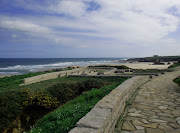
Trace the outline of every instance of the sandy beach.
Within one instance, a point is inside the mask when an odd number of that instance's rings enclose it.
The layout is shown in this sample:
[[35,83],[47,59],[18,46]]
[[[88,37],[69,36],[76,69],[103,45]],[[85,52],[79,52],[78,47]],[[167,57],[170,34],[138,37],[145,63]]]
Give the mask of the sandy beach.
[[153,65],[153,62],[140,62],[136,63],[131,63],[125,64],[127,63],[121,64],[124,65],[130,68],[135,69],[167,69],[172,63],[169,65],[168,66],[166,62],[165,65]]
[[11,75],[0,75],[0,78],[9,77],[13,75]]
[[[135,69],[167,69],[172,63],[172,61],[170,65],[166,65],[168,64],[166,62],[165,65],[153,65],[153,62],[134,62],[132,63],[125,63],[113,64],[109,64],[110,65],[116,65],[114,66],[119,65],[124,65],[130,68]],[[11,75],[0,75],[0,78],[7,77],[13,76]],[[104,65],[108,65],[108,64],[104,64]]]

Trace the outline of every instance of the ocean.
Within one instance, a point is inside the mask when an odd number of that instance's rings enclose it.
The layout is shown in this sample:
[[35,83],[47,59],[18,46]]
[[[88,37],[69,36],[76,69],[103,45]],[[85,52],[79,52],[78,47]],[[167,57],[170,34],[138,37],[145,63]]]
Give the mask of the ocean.
[[45,70],[59,68],[64,68],[70,66],[84,66],[102,64],[114,64],[119,63],[124,60],[126,60],[126,58],[0,58],[0,75],[17,75],[40,71]]

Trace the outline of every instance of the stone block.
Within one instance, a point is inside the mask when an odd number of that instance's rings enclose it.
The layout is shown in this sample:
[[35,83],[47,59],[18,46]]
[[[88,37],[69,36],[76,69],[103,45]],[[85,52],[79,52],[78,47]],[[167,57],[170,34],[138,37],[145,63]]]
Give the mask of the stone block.
[[[117,120],[120,116],[124,110],[125,106],[125,101],[129,100],[129,99],[139,86],[147,81],[148,81],[149,78],[147,77],[137,76],[125,81],[125,82],[120,85],[109,94],[96,104],[94,108],[84,117],[80,119],[76,125],[77,127],[71,131],[75,131],[69,133],[75,133],[77,132],[82,133],[87,131],[87,133],[92,129],[92,133],[95,131],[95,132],[102,133],[112,133],[116,124]],[[140,108],[148,108],[149,110],[149,107],[141,105]],[[88,129],[89,129],[89,131],[85,130]]]
[[111,111],[110,109],[100,108],[94,107],[96,108],[94,108],[87,114],[86,115],[86,116],[80,119],[76,125],[78,127],[88,127],[96,129],[101,129],[101,128],[106,126],[110,120],[111,118]]
[[98,133],[98,130],[90,128],[82,127],[76,127],[72,129],[69,133]]

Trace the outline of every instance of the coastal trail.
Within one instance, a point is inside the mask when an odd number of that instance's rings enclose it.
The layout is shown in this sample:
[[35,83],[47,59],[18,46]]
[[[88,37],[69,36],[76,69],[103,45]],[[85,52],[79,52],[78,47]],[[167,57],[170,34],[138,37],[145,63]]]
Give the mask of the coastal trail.
[[122,124],[117,125],[116,129],[115,129],[114,133],[180,133],[180,88],[177,84],[173,82],[174,79],[180,76],[180,69],[175,69],[177,70],[173,72],[169,72],[163,75],[161,75],[152,79],[147,83],[141,86],[134,100],[133,100],[126,113],[125,112],[126,116],[123,119],[124,123]]

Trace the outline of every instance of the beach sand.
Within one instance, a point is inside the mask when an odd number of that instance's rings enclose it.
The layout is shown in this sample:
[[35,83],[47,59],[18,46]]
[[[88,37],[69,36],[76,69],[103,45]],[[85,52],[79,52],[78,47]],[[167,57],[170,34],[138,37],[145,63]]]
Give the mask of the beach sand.
[[9,77],[13,75],[11,75],[0,75],[0,78]]
[[[153,62],[134,62],[132,63],[125,63],[113,64],[108,64],[111,65],[117,66],[118,65],[124,65],[130,68],[135,69],[167,69],[172,63],[173,65],[172,61],[170,65],[168,65],[166,64],[168,63],[164,63],[167,65],[157,65],[153,65]],[[0,75],[0,78],[7,77],[13,76],[11,75]],[[109,65],[105,64],[103,65]]]
[[124,65],[130,68],[135,69],[166,69],[172,64],[169,65],[168,66],[166,62],[165,64],[167,65],[153,65],[153,63],[151,62],[140,62],[136,63],[129,63],[125,64],[125,63],[121,65]]

